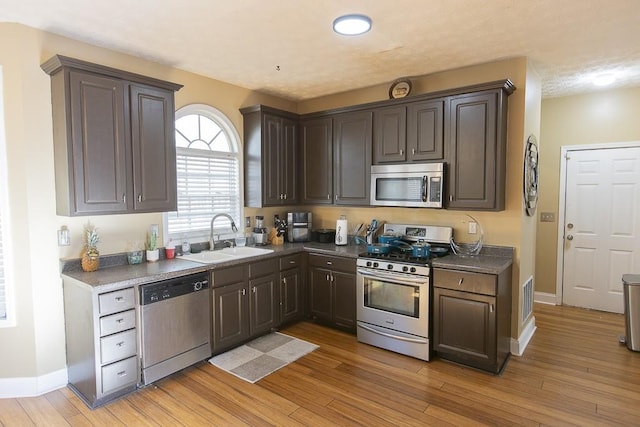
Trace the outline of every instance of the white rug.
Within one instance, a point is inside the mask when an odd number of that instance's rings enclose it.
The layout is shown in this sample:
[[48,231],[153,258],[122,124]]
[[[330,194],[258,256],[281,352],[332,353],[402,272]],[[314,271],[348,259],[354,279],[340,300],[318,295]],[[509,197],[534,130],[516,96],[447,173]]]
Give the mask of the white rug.
[[281,333],[276,332],[258,338],[246,344],[211,358],[210,363],[250,383],[254,383],[275,371],[305,355],[315,350],[319,346]]

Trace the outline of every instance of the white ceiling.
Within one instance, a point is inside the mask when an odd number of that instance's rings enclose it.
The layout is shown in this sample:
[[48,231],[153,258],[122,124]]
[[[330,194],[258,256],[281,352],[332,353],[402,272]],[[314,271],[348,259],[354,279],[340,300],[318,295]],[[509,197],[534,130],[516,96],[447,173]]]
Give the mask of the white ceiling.
[[[640,86],[640,0],[219,0],[0,0],[0,21],[16,22],[161,63],[247,88],[262,91],[293,100],[300,100],[393,81],[400,77],[422,75],[510,57],[527,56],[542,77],[544,98],[595,91],[590,79],[597,73],[614,72],[620,77],[613,87]],[[364,13],[373,19],[373,28],[368,34],[354,37],[340,36],[332,31],[331,24],[336,17],[346,13]]]

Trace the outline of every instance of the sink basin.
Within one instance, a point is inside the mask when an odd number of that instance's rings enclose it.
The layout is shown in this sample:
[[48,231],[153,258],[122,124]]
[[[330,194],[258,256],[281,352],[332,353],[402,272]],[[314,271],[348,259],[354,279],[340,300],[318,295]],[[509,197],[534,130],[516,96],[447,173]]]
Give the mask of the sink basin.
[[250,247],[235,247],[233,248],[225,248],[221,250],[209,251],[203,251],[199,253],[179,256],[179,258],[191,261],[207,264],[213,264],[223,262],[265,254],[273,252],[273,249],[266,249]]

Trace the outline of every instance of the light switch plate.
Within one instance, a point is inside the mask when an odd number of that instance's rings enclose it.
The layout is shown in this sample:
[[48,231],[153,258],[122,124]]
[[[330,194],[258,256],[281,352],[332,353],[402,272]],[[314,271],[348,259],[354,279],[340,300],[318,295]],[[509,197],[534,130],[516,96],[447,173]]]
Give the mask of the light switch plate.
[[540,215],[540,222],[555,222],[555,213],[551,212],[541,212]]

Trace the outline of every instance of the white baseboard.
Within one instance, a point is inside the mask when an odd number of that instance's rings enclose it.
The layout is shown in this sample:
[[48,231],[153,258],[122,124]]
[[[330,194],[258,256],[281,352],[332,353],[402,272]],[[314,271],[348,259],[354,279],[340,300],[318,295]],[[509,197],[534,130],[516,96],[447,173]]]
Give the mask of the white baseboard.
[[556,294],[547,293],[541,292],[535,292],[534,295],[534,302],[539,303],[551,305],[556,305]]
[[537,328],[535,324],[535,316],[531,316],[527,324],[518,338],[519,339],[511,339],[511,351],[512,355],[517,356],[521,356],[524,352],[528,344],[532,338]]
[[49,392],[66,386],[68,382],[68,377],[66,368],[38,377],[1,378],[0,379],[0,398],[6,398],[29,397],[39,396]]

